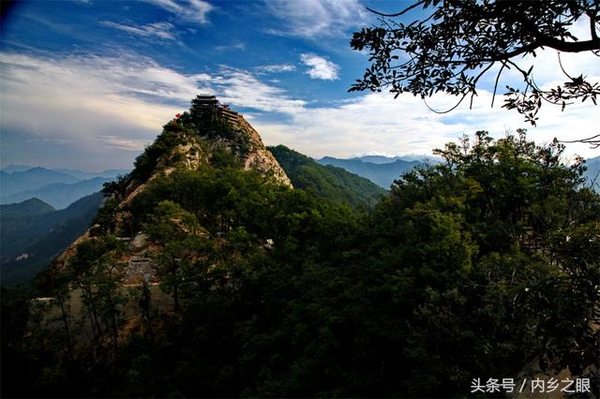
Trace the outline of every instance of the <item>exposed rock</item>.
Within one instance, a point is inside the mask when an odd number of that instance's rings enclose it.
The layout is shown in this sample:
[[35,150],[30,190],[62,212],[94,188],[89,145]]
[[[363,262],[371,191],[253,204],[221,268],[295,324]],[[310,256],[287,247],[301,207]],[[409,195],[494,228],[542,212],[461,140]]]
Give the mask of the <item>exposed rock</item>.
[[143,249],[147,247],[148,245],[148,239],[147,235],[139,231],[133,239],[130,245],[130,249],[133,251],[138,251]]
[[126,284],[139,284],[143,282],[152,282],[156,280],[155,265],[153,258],[148,256],[142,256],[134,255],[129,258],[127,266],[124,271],[123,282]]
[[[135,198],[144,191],[150,181],[161,176],[167,176],[177,170],[186,169],[197,169],[202,165],[209,164],[212,152],[218,149],[225,149],[239,158],[245,170],[253,169],[270,176],[279,183],[292,188],[291,181],[270,151],[265,147],[259,134],[240,114],[220,104],[214,96],[199,96],[193,103],[190,113],[195,129],[177,131],[178,118],[169,125],[171,134],[180,134],[179,138],[184,138],[184,142],[169,149],[156,160],[156,167],[149,176],[141,181],[137,180],[132,172],[121,192],[112,198],[120,198],[120,202],[112,214],[112,222],[115,227],[110,229],[111,233],[118,236],[118,240],[128,244],[121,261],[126,265],[123,272],[123,282],[129,284],[136,284],[142,281],[157,281],[154,268],[155,264],[155,254],[160,248],[153,247],[144,233],[137,233],[133,238],[131,215],[129,208]],[[95,225],[79,238],[62,254],[53,262],[53,273],[60,273],[68,263],[70,257],[74,255],[78,244],[86,240],[93,239],[96,233],[103,231],[103,226]],[[266,243],[267,247],[272,247],[273,243]],[[196,233],[208,235],[206,231]]]

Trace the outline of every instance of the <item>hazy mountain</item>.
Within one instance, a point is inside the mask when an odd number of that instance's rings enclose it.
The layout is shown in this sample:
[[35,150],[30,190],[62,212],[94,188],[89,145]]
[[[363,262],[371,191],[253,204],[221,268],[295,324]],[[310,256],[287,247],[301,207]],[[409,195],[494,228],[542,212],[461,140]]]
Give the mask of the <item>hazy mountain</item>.
[[7,205],[0,205],[0,222],[4,226],[6,222],[12,219],[27,216],[35,216],[54,211],[57,209],[37,198],[31,198],[31,199],[18,203]]
[[407,155],[390,157],[379,155],[368,155],[350,158],[352,160],[360,160],[366,162],[377,164],[383,164],[392,163],[398,160],[404,161],[408,162],[417,161],[425,163],[434,163],[438,161],[438,158],[430,156],[424,155],[412,155]]
[[591,158],[587,159],[585,165],[587,169],[584,175],[587,179],[589,184],[593,184],[593,188],[598,192],[600,192],[600,155],[599,157]]
[[0,169],[0,171],[6,172],[7,173],[20,172],[35,168],[33,166],[25,165],[10,165],[8,166]]
[[368,179],[382,187],[388,189],[394,180],[398,179],[400,175],[411,170],[415,167],[423,164],[422,162],[414,161],[409,162],[399,159],[389,163],[378,163],[366,162],[360,159],[339,159],[331,157],[325,157],[316,161],[322,165],[333,165],[344,169],[350,172]]
[[98,177],[113,179],[120,175],[124,175],[130,172],[129,170],[121,169],[115,169],[107,170],[100,172],[90,172],[78,170],[66,169],[51,169],[63,173],[68,174],[81,180],[87,180],[92,179]]
[[0,197],[0,203],[7,204],[20,202],[32,198],[38,198],[58,209],[63,209],[79,199],[86,196],[101,190],[104,183],[113,180],[109,178],[97,177],[91,179],[69,184],[63,183],[55,183],[44,186],[35,190],[27,190],[8,196],[4,196]]
[[0,275],[2,284],[11,284],[29,280],[39,271],[48,265],[52,259],[63,251],[79,236],[84,233],[89,226],[103,200],[102,193],[96,193],[80,199],[63,210],[54,210],[51,206],[36,198],[28,200],[18,204],[0,205]]
[[315,160],[282,145],[274,147],[268,147],[291,180],[294,187],[310,191],[321,197],[340,203],[347,203],[353,206],[362,205],[372,206],[376,201],[378,196],[387,192],[367,179],[335,166],[318,164]]
[[[88,180],[92,178],[97,177],[113,178],[119,175],[127,174],[131,170],[123,169],[114,169],[106,170],[99,172],[93,172],[76,169],[58,168],[54,168],[44,167],[44,169],[57,172],[66,174],[76,178],[80,180]],[[7,172],[5,173],[21,172],[36,168],[36,167],[28,165],[10,165],[0,169],[0,171]]]
[[114,180],[117,176],[127,174],[128,170],[120,169],[113,169],[100,172],[92,172],[70,169],[34,167],[26,165],[10,165],[0,170],[0,203],[4,204],[21,202],[28,199],[36,197],[59,209],[64,208],[76,200],[99,190],[105,181]]
[[24,191],[37,189],[53,183],[74,183],[80,180],[68,174],[47,169],[40,167],[36,167],[23,171],[15,171],[11,173],[0,171],[0,196],[5,197]]

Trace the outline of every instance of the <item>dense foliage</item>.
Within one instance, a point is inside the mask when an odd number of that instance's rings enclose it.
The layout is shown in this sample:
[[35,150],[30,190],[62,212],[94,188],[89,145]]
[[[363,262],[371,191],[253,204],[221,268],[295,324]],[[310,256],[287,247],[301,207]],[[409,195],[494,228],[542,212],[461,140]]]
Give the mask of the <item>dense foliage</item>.
[[312,193],[317,196],[342,204],[346,203],[354,207],[361,206],[369,207],[374,205],[380,197],[387,192],[369,180],[351,173],[339,167],[318,164],[315,160],[288,148],[282,145],[274,147],[268,147],[292,182],[293,186]]
[[230,397],[467,396],[471,379],[513,377],[535,358],[558,369],[568,366],[573,374],[582,374],[596,360],[599,316],[600,198],[580,185],[582,168],[560,164],[561,145],[538,147],[526,140],[524,134],[495,141],[479,131],[473,143],[451,144],[439,153],[445,162],[411,172],[399,179],[371,213],[361,215],[304,191],[280,186],[260,174],[230,166],[206,166],[153,179],[130,207],[135,229],[143,230],[160,250],[157,259],[160,287],[143,284],[128,290],[118,285],[122,243],[106,232],[78,247],[72,263],[53,283],[52,301],[28,300],[27,296],[2,291],[2,353],[12,367],[3,367],[3,396]]

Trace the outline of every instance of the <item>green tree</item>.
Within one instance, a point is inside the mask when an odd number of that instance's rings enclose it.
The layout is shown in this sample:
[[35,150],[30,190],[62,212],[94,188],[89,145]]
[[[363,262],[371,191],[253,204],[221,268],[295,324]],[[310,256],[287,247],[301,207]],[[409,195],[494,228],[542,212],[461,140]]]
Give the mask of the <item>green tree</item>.
[[451,144],[437,153],[444,158],[443,164],[409,173],[397,181],[388,200],[382,201],[374,215],[369,264],[381,262],[390,277],[386,284],[394,299],[387,313],[401,315],[409,325],[398,328],[400,343],[392,352],[412,365],[408,373],[409,385],[400,385],[402,395],[447,395],[449,391],[462,392],[470,375],[510,375],[532,359],[546,356],[573,370],[581,370],[590,365],[598,333],[592,329],[598,317],[598,292],[591,289],[599,280],[595,238],[600,218],[598,195],[581,186],[582,165],[565,166],[559,162],[564,146],[556,143],[541,148],[527,141],[523,130],[517,135],[494,141],[484,132],[478,132],[474,142],[464,138],[461,145]]

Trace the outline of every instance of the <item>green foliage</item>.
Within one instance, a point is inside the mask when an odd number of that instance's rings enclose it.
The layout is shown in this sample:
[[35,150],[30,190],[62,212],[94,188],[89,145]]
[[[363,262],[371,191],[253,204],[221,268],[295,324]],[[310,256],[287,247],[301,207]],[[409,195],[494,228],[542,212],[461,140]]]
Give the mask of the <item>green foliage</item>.
[[353,207],[372,207],[380,197],[387,193],[382,188],[366,179],[348,172],[341,168],[330,166],[324,166],[319,164],[312,159],[282,145],[269,148],[292,182],[293,186],[310,192],[319,197],[327,199],[339,204],[348,204]]
[[[538,147],[526,140],[524,132],[494,141],[484,132],[478,132],[473,143],[466,139],[439,152],[445,161],[438,165],[420,169],[403,176],[369,213],[361,213],[317,196],[310,190],[291,190],[254,171],[245,171],[228,164],[208,165],[153,178],[124,211],[130,212],[135,230],[145,231],[155,249],[156,272],[160,279],[160,293],[145,284],[135,289],[133,299],[127,299],[119,288],[120,260],[124,249],[119,241],[105,233],[80,244],[54,289],[55,321],[45,321],[48,310],[18,300],[7,303],[15,363],[35,382],[25,394],[137,397],[359,397],[443,397],[468,395],[472,378],[513,378],[534,359],[547,359],[578,374],[596,361],[598,331],[591,328],[598,320],[600,197],[580,185],[582,167],[560,165],[561,145]],[[82,309],[78,315],[67,306],[73,285],[80,291]],[[283,161],[299,172],[307,161],[292,152]],[[124,308],[128,300],[136,301],[137,314],[127,317]],[[156,296],[168,297],[168,306],[156,307]],[[11,393],[18,378],[8,382]]]
[[[129,176],[141,182],[146,182],[156,170],[162,157],[170,154],[175,147],[182,144],[186,144],[186,140],[183,127],[170,123],[165,125],[163,131],[152,144],[147,147],[142,154],[137,157],[134,163],[134,169]],[[162,159],[164,162],[168,160]]]
[[231,153],[230,151],[225,148],[218,147],[214,149],[211,153],[210,159],[210,163],[213,167],[220,168],[230,167],[239,168],[243,166],[240,158]]
[[118,200],[122,200],[126,192],[128,181],[128,175],[118,175],[115,180],[103,184],[103,189],[101,190],[105,197],[113,197]]

